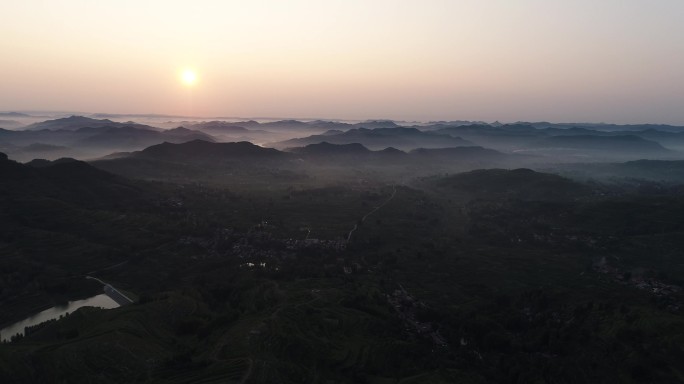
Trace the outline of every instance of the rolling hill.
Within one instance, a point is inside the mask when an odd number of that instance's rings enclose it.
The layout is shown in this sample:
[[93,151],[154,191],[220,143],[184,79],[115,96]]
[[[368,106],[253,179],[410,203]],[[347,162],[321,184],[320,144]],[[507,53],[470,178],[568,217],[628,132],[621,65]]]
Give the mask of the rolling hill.
[[283,148],[298,147],[325,142],[333,144],[346,144],[359,143],[370,149],[383,149],[389,147],[394,147],[403,150],[408,150],[418,148],[438,148],[464,146],[471,146],[474,144],[459,137],[455,137],[422,131],[415,128],[407,128],[396,127],[392,128],[377,128],[373,129],[363,128],[357,128],[338,133],[328,131],[325,135],[314,135],[307,137],[288,140],[270,144],[268,145],[277,148]]
[[[108,120],[100,120],[78,117],[47,121],[45,125],[34,125],[32,129],[19,131],[0,130],[0,145],[14,160],[27,161],[36,158],[54,159],[66,156],[78,158],[92,158],[104,156],[113,152],[134,151],[165,142],[180,143],[194,140],[215,141],[214,137],[200,131],[183,128],[164,130],[134,123],[130,124],[113,123]],[[55,147],[60,147],[59,151],[55,151]],[[49,127],[54,129],[45,129]]]
[[132,157],[139,158],[172,161],[185,161],[189,160],[198,161],[246,160],[275,160],[288,158],[287,154],[271,148],[264,148],[248,142],[224,143],[213,143],[202,140],[195,140],[175,145],[167,142],[149,147],[139,152],[132,155]]
[[553,136],[545,138],[531,144],[530,147],[539,148],[562,149],[571,149],[597,151],[606,151],[609,153],[638,153],[669,154],[668,150],[658,143],[653,141],[647,140],[635,135],[604,136],[590,135],[567,135],[563,136]]
[[557,200],[570,199],[585,195],[589,192],[585,186],[566,178],[553,174],[537,172],[522,168],[512,170],[498,169],[476,170],[434,180],[434,185],[444,190],[461,190],[479,197],[496,198],[513,198],[525,200]]

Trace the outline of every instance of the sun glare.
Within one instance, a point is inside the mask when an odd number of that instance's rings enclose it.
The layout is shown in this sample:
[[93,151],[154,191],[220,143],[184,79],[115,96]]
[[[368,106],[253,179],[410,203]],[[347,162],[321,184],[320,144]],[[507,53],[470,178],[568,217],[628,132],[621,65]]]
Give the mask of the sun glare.
[[196,72],[190,69],[187,69],[182,72],[181,76],[181,80],[185,85],[190,86],[194,85],[197,81],[197,77]]

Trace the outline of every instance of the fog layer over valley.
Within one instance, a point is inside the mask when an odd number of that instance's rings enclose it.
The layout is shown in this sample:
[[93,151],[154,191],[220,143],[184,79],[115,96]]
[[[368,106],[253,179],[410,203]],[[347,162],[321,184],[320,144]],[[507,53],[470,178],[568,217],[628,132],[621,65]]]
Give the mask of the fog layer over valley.
[[[278,164],[271,164],[269,168],[306,174],[305,168],[329,167],[334,165],[379,171],[399,177],[423,175],[439,172],[457,172],[481,168],[508,168],[525,167],[548,170],[557,168],[569,176],[574,171],[581,172],[584,177],[601,176],[602,164],[614,164],[640,160],[664,160],[676,168],[678,160],[684,159],[684,127],[661,125],[631,125],[547,123],[541,122],[508,124],[459,121],[451,122],[407,123],[385,120],[354,122],[315,120],[186,120],[150,115],[124,116],[96,114],[91,117],[73,116],[44,120],[39,116],[16,113],[4,113],[3,117],[13,117],[12,123],[0,124],[0,149],[15,161],[26,162],[35,159],[53,160],[67,158],[92,161],[100,159],[128,159],[128,163],[143,160],[148,154],[141,151],[148,147],[164,143],[180,144],[199,140],[216,143],[249,142],[259,146],[275,148],[287,153]],[[117,165],[101,165],[113,171]],[[138,118],[142,123],[133,122],[131,118]]]

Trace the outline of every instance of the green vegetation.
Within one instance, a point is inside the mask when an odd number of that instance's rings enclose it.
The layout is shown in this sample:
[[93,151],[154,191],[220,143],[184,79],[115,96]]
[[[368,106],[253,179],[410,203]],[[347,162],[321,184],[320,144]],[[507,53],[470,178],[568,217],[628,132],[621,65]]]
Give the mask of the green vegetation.
[[[61,382],[240,383],[577,383],[671,383],[684,381],[684,334],[681,251],[684,247],[684,197],[670,186],[645,190],[622,185],[582,184],[557,176],[526,170],[488,170],[396,181],[366,177],[373,171],[353,168],[322,178],[323,167],[298,168],[297,178],[269,179],[261,172],[271,164],[228,161],[214,166],[189,161],[176,177],[162,177],[175,166],[142,158],[137,181],[113,175],[79,162],[30,167],[0,159],[0,323],[9,324],[51,304],[100,293],[101,287],[83,276],[94,275],[138,296],[134,305],[110,310],[83,308],[62,319],[48,323],[18,341],[0,345],[0,382],[7,383]],[[97,162],[102,167],[135,172],[135,164]],[[242,170],[212,180],[229,166]],[[195,179],[189,169],[205,169]]]

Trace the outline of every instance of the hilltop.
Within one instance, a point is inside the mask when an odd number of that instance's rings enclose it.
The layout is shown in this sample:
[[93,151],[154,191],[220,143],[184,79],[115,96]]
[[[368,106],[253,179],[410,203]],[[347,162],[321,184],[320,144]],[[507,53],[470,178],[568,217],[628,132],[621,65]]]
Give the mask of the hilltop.
[[120,123],[107,119],[97,119],[81,116],[73,115],[69,117],[43,121],[26,126],[24,130],[34,131],[45,130],[68,130],[72,131],[84,128],[118,127],[126,127],[124,126],[156,131],[160,131],[160,129],[152,127],[148,125],[133,123],[134,122]]
[[303,146],[325,142],[333,144],[346,144],[359,143],[370,149],[383,149],[389,147],[393,147],[398,149],[407,150],[418,148],[434,148],[464,146],[472,146],[473,143],[458,137],[445,136],[430,132],[422,131],[415,128],[395,127],[391,128],[377,128],[373,129],[363,128],[355,128],[342,132],[328,131],[322,135],[313,135],[302,138],[298,138],[270,144],[268,145],[278,148],[283,148]]
[[133,155],[133,157],[150,159],[165,160],[191,160],[196,161],[219,160],[238,160],[243,159],[247,160],[264,159],[281,159],[288,156],[284,153],[271,148],[264,148],[248,142],[222,143],[213,143],[202,140],[193,140],[188,142],[177,144],[167,142],[149,147]]

